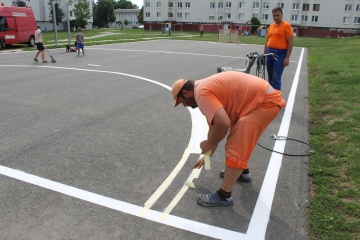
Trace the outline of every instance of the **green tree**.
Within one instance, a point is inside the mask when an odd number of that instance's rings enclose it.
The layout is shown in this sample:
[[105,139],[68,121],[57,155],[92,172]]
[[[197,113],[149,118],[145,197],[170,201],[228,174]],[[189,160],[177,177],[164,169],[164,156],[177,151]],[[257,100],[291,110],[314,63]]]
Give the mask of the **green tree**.
[[81,26],[82,28],[86,26],[88,22],[88,19],[92,17],[92,16],[89,6],[90,8],[90,3],[86,1],[78,1],[74,6],[74,14],[76,18],[75,24],[78,26]]
[[108,25],[110,22],[114,22],[116,19],[114,12],[113,0],[99,0],[97,6],[96,4],[96,9],[97,23],[102,27],[108,27]]
[[[65,16],[63,11],[62,10],[59,6],[59,2],[61,2],[61,0],[54,0],[55,2],[55,6],[56,22],[58,26],[64,17]],[[52,0],[48,0],[50,1],[48,3],[50,12],[49,13],[50,22],[53,22],[53,13]]]
[[135,3],[134,5],[131,1],[125,0],[119,0],[116,2],[115,0],[111,0],[113,1],[114,8],[117,9],[137,9],[139,8]]
[[17,5],[15,6],[22,7],[26,7],[26,3],[25,2],[21,0],[17,0],[15,4]]
[[138,17],[138,23],[143,24],[144,23],[143,12],[144,8],[142,7],[140,10]]
[[129,23],[127,19],[124,20],[124,24],[126,27]]
[[260,22],[258,19],[259,18],[253,17],[250,21],[252,26],[251,27],[251,33],[255,33],[259,27],[261,23]]

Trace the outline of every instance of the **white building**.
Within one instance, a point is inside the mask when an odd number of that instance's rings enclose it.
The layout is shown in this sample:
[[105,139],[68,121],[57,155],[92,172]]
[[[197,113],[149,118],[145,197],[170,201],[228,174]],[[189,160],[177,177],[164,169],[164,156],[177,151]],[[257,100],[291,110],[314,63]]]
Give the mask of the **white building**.
[[290,22],[299,36],[324,36],[344,34],[353,35],[360,34],[360,0],[144,0],[144,14],[145,29],[158,29],[165,23],[171,23],[172,27],[176,29],[181,25],[181,30],[198,30],[200,23],[204,25],[205,31],[217,31],[218,27],[223,28],[239,28],[249,22],[252,17],[257,17],[262,25],[268,25],[273,22],[271,9],[280,6],[283,10],[284,15],[283,20]]
[[[140,12],[140,9],[115,9],[114,12],[116,19],[114,24],[116,24],[116,27],[119,27],[122,23],[124,28],[131,28],[138,25],[138,16]],[[125,24],[125,20],[128,24],[126,26]]]
[[[49,15],[50,11],[49,6],[49,0],[21,0],[26,3],[28,7],[32,8],[34,13],[37,24],[41,26],[43,30],[44,29],[53,30],[53,24],[49,20]],[[93,0],[71,0],[73,1],[65,0],[58,0],[61,8],[65,16],[62,21],[57,27],[58,30],[65,30],[67,25],[67,10],[66,1],[72,2],[69,5],[69,9],[70,21],[75,19],[73,12],[74,4],[78,1],[88,1],[90,4],[90,11],[93,15]],[[15,0],[0,0],[5,5],[11,6]],[[87,29],[92,29],[93,17],[91,17],[88,21]]]

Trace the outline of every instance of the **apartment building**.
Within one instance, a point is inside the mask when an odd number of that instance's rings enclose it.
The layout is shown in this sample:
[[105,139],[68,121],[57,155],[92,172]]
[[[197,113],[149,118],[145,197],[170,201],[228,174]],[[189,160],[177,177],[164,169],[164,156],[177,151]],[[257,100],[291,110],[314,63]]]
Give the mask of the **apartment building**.
[[[32,8],[38,25],[39,25],[44,29],[53,30],[53,24],[50,22],[49,17],[50,12],[49,5],[50,0],[21,0],[26,3],[28,7]],[[61,23],[57,27],[58,30],[63,30],[67,29],[67,10],[66,1],[68,1],[69,5],[69,9],[70,21],[75,19],[73,12],[74,4],[78,1],[83,1],[85,0],[58,0],[60,6],[65,15]],[[5,5],[10,6],[14,4],[15,0],[0,0]],[[93,18],[91,17],[88,21],[87,29],[92,29]],[[93,8],[93,0],[87,0],[90,5],[90,10],[92,14]]]
[[360,0],[144,0],[144,20],[145,29],[161,29],[165,26],[171,26],[173,30],[177,30],[198,31],[201,23],[207,31],[217,32],[219,28],[229,29],[238,29],[242,30],[244,26],[248,26],[251,18],[256,17],[264,27],[273,23],[272,14],[272,9],[276,7],[282,7],[284,15],[283,19],[291,24],[294,28],[295,34],[299,36],[315,36],[324,37],[351,36],[360,34]]

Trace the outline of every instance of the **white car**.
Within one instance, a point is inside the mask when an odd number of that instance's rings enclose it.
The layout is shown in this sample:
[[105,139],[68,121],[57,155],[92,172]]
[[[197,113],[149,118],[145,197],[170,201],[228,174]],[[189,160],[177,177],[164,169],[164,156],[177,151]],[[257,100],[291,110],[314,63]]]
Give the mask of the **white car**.
[[140,29],[144,29],[144,25],[139,25],[138,28]]

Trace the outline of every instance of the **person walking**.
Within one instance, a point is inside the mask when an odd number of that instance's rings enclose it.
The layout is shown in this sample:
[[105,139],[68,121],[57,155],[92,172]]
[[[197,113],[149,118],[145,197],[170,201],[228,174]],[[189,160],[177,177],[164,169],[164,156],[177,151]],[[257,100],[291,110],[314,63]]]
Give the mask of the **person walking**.
[[204,28],[202,24],[200,27],[200,37],[203,37],[203,34]]
[[78,31],[76,35],[75,34],[76,38],[77,46],[78,55],[80,55],[80,49],[82,50],[82,54],[85,55],[84,50],[84,35],[83,35],[81,27],[78,27],[77,31]]
[[289,65],[291,52],[293,47],[293,29],[291,25],[287,22],[283,20],[283,10],[279,7],[275,7],[272,11],[274,23],[272,23],[269,27],[266,35],[267,39],[264,49],[264,53],[274,53],[279,56],[277,60],[271,56],[266,56],[266,62],[268,74],[268,80],[272,87],[278,90],[281,90],[281,78],[285,67]]
[[[275,89],[266,81],[258,77],[244,73],[232,71],[218,73],[197,81],[181,79],[177,80],[172,86],[172,94],[174,101],[174,108],[181,103],[185,107],[198,108],[206,118],[209,126],[208,139],[199,143],[203,154],[211,151],[212,156],[220,143],[227,135],[227,140],[225,146],[225,164],[226,168],[223,181],[219,189],[209,194],[199,194],[197,198],[198,204],[205,207],[216,206],[231,206],[234,202],[231,196],[233,187],[243,170],[248,168],[248,162],[259,138],[268,125],[276,118],[280,111],[280,109],[286,105],[284,100],[281,95],[281,91]],[[204,164],[204,157],[196,161],[192,168],[201,168]]]
[[48,63],[47,62],[45,59],[45,55],[44,51],[45,49],[43,43],[41,28],[40,26],[37,26],[37,28],[34,35],[35,35],[35,43],[38,50],[33,60],[36,62],[38,62],[38,57],[41,53],[42,62],[44,63]]

